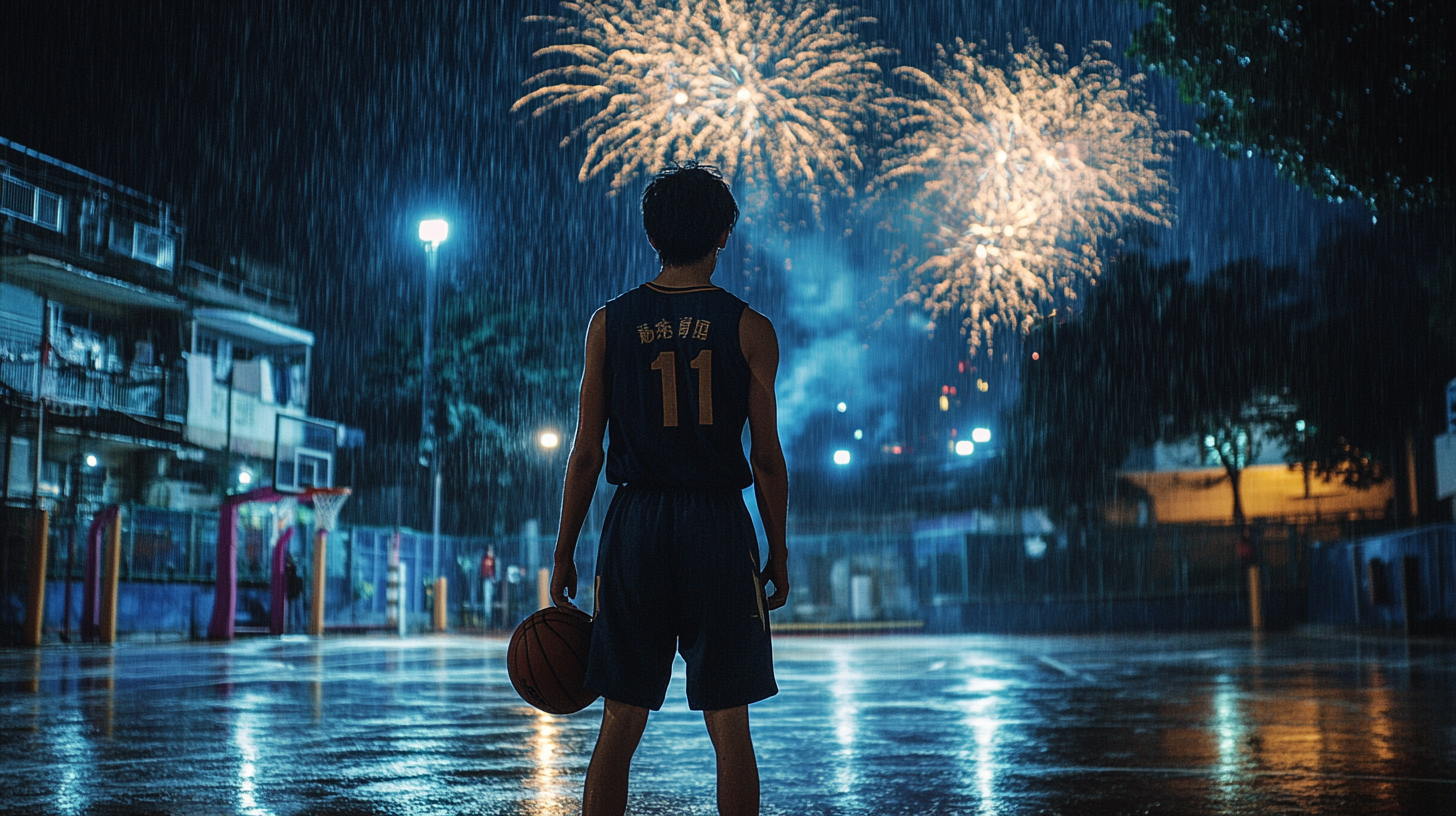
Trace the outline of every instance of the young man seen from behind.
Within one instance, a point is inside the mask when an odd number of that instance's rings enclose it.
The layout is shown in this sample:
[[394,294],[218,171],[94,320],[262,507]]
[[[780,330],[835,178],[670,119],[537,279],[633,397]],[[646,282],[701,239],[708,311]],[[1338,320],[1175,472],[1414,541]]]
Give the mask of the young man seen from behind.
[[[747,705],[776,694],[767,611],[783,607],[788,594],[786,537],[787,473],[777,432],[774,388],[779,350],[772,323],[710,280],[739,213],[728,187],[715,170],[690,163],[665,169],[648,186],[642,198],[643,226],[663,265],[656,278],[609,302],[593,315],[588,331],[578,426],[568,467],[550,594],[557,605],[569,607],[578,590],[574,551],[602,466],[616,489],[605,519],[597,561],[596,611],[586,685],[606,697],[602,725],[586,778],[582,816],[616,815],[625,812],[630,762],[649,717],[664,701],[675,650],[686,660],[688,706],[702,712],[717,758],[718,810],[724,816],[759,813],[759,778],[750,735]],[[740,491],[752,484],[770,549],[760,570],[757,538]],[[740,437],[747,421],[752,452],[745,458]],[[603,437],[609,429],[611,442],[604,456]]]

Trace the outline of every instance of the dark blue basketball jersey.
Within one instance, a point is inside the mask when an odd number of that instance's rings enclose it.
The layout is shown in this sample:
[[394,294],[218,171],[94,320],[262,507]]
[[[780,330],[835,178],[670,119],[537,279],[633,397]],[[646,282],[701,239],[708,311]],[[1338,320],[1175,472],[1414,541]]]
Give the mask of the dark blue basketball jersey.
[[607,477],[611,484],[656,488],[742,489],[752,485],[752,473],[742,448],[742,431],[747,418],[750,372],[739,343],[739,324],[747,303],[719,288],[664,289],[647,283],[607,303],[605,378],[609,403]]

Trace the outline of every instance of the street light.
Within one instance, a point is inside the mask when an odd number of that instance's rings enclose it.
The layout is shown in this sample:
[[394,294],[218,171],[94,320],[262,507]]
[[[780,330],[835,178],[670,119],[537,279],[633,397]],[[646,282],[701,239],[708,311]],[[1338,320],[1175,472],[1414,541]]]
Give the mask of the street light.
[[427,219],[419,223],[419,237],[424,246],[427,263],[427,269],[422,351],[422,424],[419,457],[420,464],[429,467],[432,496],[432,553],[433,577],[439,576],[439,535],[441,504],[441,476],[439,471],[434,420],[432,369],[433,341],[433,326],[435,318],[438,282],[438,246],[448,238],[449,224],[441,219]]
[[448,238],[449,226],[446,221],[439,219],[421,220],[419,227],[419,237],[422,242],[429,244],[432,250]]
[[836,465],[845,466],[849,464],[851,460],[851,455],[850,451],[844,449],[840,449],[833,452],[833,461]]
[[550,431],[545,431],[539,435],[539,444],[546,449],[555,449],[560,443],[560,438],[557,433]]
[[991,431],[987,428],[981,427],[973,428],[971,437],[973,442],[978,443],[988,443],[992,436]]

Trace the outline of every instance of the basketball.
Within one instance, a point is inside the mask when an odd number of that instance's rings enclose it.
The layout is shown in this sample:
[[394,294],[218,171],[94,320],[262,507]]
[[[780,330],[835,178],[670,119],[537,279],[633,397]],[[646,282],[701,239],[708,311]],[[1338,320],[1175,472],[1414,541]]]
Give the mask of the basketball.
[[599,695],[586,689],[584,685],[592,628],[592,618],[581,611],[549,606],[534,613],[521,622],[512,635],[507,654],[508,673],[513,686],[524,701],[545,712],[558,715],[578,712],[594,702]]

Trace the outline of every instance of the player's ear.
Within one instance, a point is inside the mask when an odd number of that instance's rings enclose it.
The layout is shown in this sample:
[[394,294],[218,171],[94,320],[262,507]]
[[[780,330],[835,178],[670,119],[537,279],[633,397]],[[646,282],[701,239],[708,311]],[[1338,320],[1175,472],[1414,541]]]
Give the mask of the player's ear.
[[718,249],[725,248],[732,230],[730,229],[723,231],[717,244]]

